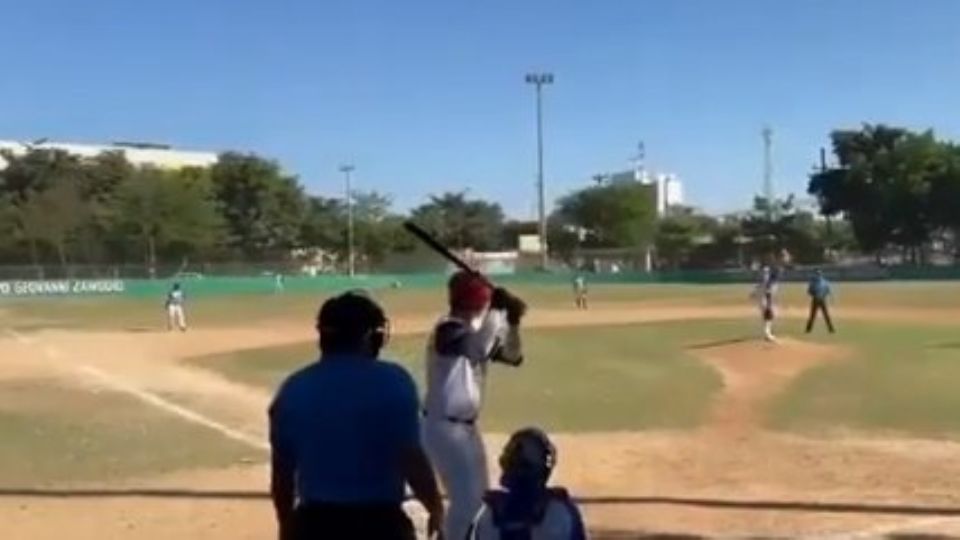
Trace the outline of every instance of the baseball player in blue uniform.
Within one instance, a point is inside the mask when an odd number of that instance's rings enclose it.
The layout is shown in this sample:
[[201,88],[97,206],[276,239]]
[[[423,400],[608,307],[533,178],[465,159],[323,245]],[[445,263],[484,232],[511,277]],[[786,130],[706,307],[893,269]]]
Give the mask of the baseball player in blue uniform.
[[821,270],[817,270],[809,281],[807,291],[811,301],[809,315],[806,326],[806,334],[812,331],[818,311],[822,313],[825,322],[830,333],[834,333],[835,329],[830,316],[828,306],[828,300],[832,293],[830,284],[823,275]]
[[557,460],[556,449],[544,432],[535,428],[527,428],[514,433],[506,445],[499,460],[502,472],[499,489],[488,491],[484,497],[484,503],[471,527],[467,540],[585,540],[586,534],[582,517],[578,508],[564,489],[548,487],[547,483]]

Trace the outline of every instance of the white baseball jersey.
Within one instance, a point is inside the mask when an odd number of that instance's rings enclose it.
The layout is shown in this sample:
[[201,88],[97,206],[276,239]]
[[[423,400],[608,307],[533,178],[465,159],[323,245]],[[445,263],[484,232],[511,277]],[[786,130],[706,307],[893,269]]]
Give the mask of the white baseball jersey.
[[171,306],[182,306],[184,302],[184,296],[183,291],[178,289],[169,291],[166,302],[168,307]]
[[757,294],[761,310],[773,309],[775,296],[778,289],[778,283],[768,278],[761,282],[757,287]]
[[474,421],[480,412],[488,362],[492,360],[510,363],[520,363],[520,344],[518,331],[508,325],[503,310],[489,310],[484,316],[473,322],[447,316],[439,320],[428,342],[426,356],[427,387],[425,405],[428,417],[435,415],[441,418]]
[[586,291],[586,283],[585,279],[581,276],[577,276],[573,282],[573,286],[576,293],[581,293]]

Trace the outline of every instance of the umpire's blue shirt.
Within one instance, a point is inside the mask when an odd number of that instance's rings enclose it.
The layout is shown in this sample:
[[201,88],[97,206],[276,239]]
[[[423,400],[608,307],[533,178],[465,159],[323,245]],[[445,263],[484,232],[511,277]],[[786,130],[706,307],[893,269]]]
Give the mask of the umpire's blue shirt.
[[298,503],[400,503],[404,498],[405,479],[401,469],[402,451],[419,444],[419,407],[415,383],[406,370],[398,365],[380,360],[347,356],[327,356],[291,375],[281,386],[270,408],[270,442],[276,459],[294,471]]
[[815,276],[810,279],[808,286],[808,295],[817,300],[825,300],[831,293],[831,288],[829,283],[823,276]]

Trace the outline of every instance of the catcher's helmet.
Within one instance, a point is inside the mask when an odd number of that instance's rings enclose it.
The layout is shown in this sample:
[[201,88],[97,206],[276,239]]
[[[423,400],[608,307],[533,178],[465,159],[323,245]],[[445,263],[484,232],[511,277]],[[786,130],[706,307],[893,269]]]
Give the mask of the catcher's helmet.
[[546,484],[556,464],[557,456],[557,450],[543,430],[529,426],[514,433],[505,446],[499,460],[504,480],[521,477],[536,481],[542,485]]
[[325,352],[353,352],[368,346],[376,356],[389,338],[389,323],[384,311],[371,297],[361,291],[349,291],[326,301],[320,309],[317,319],[317,329],[320,335],[321,349]]

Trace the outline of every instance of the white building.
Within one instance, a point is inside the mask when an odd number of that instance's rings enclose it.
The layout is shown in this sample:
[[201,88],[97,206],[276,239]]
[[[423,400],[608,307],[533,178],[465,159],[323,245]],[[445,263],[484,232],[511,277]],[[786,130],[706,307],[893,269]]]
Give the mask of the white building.
[[673,173],[652,173],[642,168],[638,167],[631,170],[611,174],[607,176],[611,183],[624,182],[639,182],[645,185],[656,185],[656,206],[658,215],[664,215],[668,208],[684,204],[684,193],[682,183],[678,176]]
[[[175,149],[167,145],[144,143],[134,143],[118,142],[104,145],[58,142],[44,140],[33,143],[7,140],[0,140],[0,150],[7,150],[16,155],[22,155],[32,149],[45,150],[61,150],[85,158],[94,157],[105,152],[121,152],[131,164],[138,166],[149,166],[167,169],[178,169],[188,167],[205,167],[213,165],[218,160],[218,154],[213,152],[193,151]],[[0,156],[0,169],[7,164]]]

